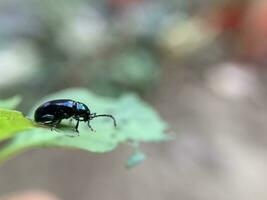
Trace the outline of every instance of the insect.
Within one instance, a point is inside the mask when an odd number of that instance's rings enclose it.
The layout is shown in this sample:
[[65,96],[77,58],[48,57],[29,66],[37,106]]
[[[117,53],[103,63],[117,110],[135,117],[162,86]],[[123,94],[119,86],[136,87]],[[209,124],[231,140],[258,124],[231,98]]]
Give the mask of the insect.
[[75,101],[68,99],[59,99],[57,100],[48,101],[39,106],[35,111],[34,118],[36,122],[51,126],[51,130],[61,123],[60,122],[64,119],[73,119],[77,121],[75,128],[76,131],[79,135],[79,129],[78,131],[79,123],[80,122],[87,122],[88,127],[93,131],[95,130],[90,126],[90,121],[95,118],[100,117],[108,117],[112,119],[115,127],[116,127],[116,122],[115,118],[111,115],[105,114],[101,114],[99,115],[95,113],[91,113],[91,112],[87,106],[83,103]]

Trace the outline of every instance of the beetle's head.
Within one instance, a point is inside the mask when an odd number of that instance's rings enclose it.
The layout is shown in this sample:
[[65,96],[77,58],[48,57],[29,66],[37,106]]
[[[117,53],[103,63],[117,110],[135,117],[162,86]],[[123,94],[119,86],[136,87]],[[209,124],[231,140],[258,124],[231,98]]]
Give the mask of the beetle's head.
[[84,121],[88,121],[90,117],[91,114],[89,109],[85,104],[78,102],[76,102],[74,107],[75,111],[75,116],[78,118],[83,120]]

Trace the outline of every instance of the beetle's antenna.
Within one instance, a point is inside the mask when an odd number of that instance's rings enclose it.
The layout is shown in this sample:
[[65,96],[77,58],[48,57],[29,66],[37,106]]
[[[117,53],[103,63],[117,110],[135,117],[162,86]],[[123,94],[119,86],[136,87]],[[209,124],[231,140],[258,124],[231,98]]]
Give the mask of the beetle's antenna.
[[108,117],[112,119],[115,127],[117,126],[117,124],[115,118],[111,115],[104,114],[98,115],[94,113],[94,114],[91,115],[91,119],[99,117]]

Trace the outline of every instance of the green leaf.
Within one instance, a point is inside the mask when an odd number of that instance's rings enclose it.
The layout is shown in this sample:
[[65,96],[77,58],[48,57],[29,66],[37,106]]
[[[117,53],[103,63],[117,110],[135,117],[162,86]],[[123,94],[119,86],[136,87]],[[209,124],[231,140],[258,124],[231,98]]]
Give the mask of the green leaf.
[[156,57],[155,57],[147,51],[140,49],[133,49],[128,51],[127,51],[120,54],[111,61],[112,70],[109,76],[110,76],[111,80],[117,84],[115,85],[119,85],[140,91],[140,92],[145,91],[153,86],[158,83],[161,75],[161,68],[157,61]]
[[130,168],[134,167],[138,165],[144,161],[146,160],[146,156],[143,152],[139,151],[135,152],[128,158],[128,159],[126,163],[126,167],[129,168]]
[[15,96],[8,99],[2,100],[0,100],[0,108],[9,109],[15,109],[20,103],[22,99],[21,96]]
[[139,141],[143,142],[162,141],[169,139],[164,133],[167,127],[154,110],[135,95],[125,95],[120,98],[110,98],[98,96],[84,89],[68,89],[48,96],[43,99],[34,106],[30,114],[33,118],[34,110],[42,103],[49,100],[67,98],[85,103],[89,107],[91,111],[100,114],[106,113],[111,114],[116,118],[118,126],[115,128],[112,121],[108,118],[96,118],[90,122],[91,125],[97,132],[92,132],[85,123],[80,123],[79,129],[80,133],[80,137],[69,137],[70,135],[75,136],[74,128],[75,124],[70,125],[68,120],[63,121],[63,126],[59,127],[57,131],[51,132],[50,128],[38,128],[19,134],[5,147],[0,152],[0,160],[4,159],[15,153],[34,147],[43,146],[49,147],[51,146],[56,147],[75,148],[89,151],[99,153],[107,152],[113,150],[119,143],[129,141]]
[[34,127],[34,123],[30,120],[24,117],[23,114],[17,111],[9,110],[0,108],[0,141],[14,136],[14,134],[20,131],[22,131],[33,128]]

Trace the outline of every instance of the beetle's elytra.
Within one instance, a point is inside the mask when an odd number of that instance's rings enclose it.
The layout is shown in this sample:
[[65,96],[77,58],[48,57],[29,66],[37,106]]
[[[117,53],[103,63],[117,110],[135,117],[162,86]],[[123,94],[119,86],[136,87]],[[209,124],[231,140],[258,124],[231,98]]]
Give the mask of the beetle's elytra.
[[78,129],[79,123],[80,122],[87,122],[89,128],[93,131],[94,131],[92,127],[90,125],[90,120],[91,120],[97,117],[108,117],[112,119],[114,123],[115,128],[116,126],[116,121],[114,117],[112,115],[104,114],[97,115],[96,113],[91,113],[88,107],[83,103],[75,101],[68,99],[57,99],[59,100],[54,100],[46,102],[39,106],[36,110],[34,116],[35,121],[42,124],[49,125],[53,128],[54,128],[64,119],[75,119],[77,122],[75,128],[76,132],[79,133]]

